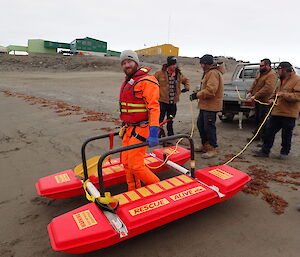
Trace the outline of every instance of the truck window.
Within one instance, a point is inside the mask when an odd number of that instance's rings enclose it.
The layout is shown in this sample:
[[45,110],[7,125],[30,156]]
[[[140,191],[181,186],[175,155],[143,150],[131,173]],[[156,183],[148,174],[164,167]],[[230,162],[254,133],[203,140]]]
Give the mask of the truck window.
[[297,75],[300,76],[300,68],[296,67],[294,67],[294,69]]
[[247,79],[255,79],[258,72],[258,69],[252,69],[254,68],[250,69],[249,68],[247,69],[242,70],[242,72],[240,74],[239,78],[242,79],[242,78]]

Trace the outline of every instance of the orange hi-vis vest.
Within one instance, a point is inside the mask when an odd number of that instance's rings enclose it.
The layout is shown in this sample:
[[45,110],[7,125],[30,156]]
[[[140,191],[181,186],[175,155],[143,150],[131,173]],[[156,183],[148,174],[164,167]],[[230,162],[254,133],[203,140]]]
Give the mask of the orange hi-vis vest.
[[149,74],[150,68],[143,67],[138,70],[131,79],[126,78],[121,87],[120,94],[119,102],[120,106],[120,118],[123,122],[128,123],[137,123],[143,121],[148,121],[148,112],[145,100],[142,98],[136,96],[136,93],[140,93],[140,91],[135,91],[135,86],[140,82],[145,80],[157,83],[146,77],[150,75]]

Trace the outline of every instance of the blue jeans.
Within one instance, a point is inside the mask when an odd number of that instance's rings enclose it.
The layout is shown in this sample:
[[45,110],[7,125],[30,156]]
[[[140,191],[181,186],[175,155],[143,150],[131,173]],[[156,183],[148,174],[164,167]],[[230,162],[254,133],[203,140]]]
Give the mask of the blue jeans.
[[282,141],[281,145],[282,147],[280,153],[284,155],[288,155],[290,151],[291,147],[292,133],[295,126],[296,120],[295,118],[279,116],[271,116],[266,126],[264,138],[264,142],[262,148],[262,152],[269,154],[274,142],[275,136],[277,132],[281,129],[281,133]]
[[217,144],[216,127],[215,122],[216,124],[216,113],[218,112],[210,111],[200,110],[197,121],[197,126],[199,131],[202,144],[208,143],[215,148],[215,147],[219,146]]

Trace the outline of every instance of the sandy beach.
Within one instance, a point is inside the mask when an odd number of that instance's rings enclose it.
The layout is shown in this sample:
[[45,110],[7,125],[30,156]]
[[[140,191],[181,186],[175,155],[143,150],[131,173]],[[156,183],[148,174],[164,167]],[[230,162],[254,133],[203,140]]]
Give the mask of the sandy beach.
[[[117,61],[113,59],[106,68],[102,70],[100,64],[87,69],[63,70],[49,70],[49,66],[42,69],[14,69],[12,64],[4,69],[3,61],[0,66],[0,163],[2,179],[0,181],[0,257],[36,257],[73,256],[67,253],[55,252],[51,247],[46,227],[53,218],[88,203],[84,196],[60,200],[53,200],[38,196],[34,185],[39,178],[74,167],[81,162],[80,147],[86,138],[106,133],[108,130],[117,131],[118,124],[118,94],[123,75],[116,65]],[[300,202],[299,191],[300,187],[300,128],[298,119],[294,133],[290,160],[280,160],[275,157],[279,154],[281,139],[278,133],[270,158],[256,158],[252,156],[252,150],[257,149],[254,142],[243,155],[230,165],[247,173],[253,178],[253,183],[248,185],[245,191],[224,202],[198,212],[159,228],[105,249],[81,255],[79,256],[124,257],[253,257],[297,257],[300,253],[300,225],[299,212],[295,209]],[[244,129],[238,130],[238,120],[231,123],[217,122],[219,150],[219,156],[213,159],[205,160],[196,155],[196,165],[198,169],[222,164],[241,150],[254,127],[254,120],[244,120]],[[194,102],[191,111],[188,94],[183,94],[178,105],[178,113],[174,125],[176,133],[191,133],[192,113],[196,118],[198,111]],[[185,64],[181,70],[191,79],[192,89],[199,84],[201,77],[198,66]],[[88,156],[93,156],[107,150],[108,142],[92,143],[88,150]],[[194,138],[195,143],[199,144],[199,134],[195,127]],[[151,63],[153,71],[161,68],[159,64]],[[127,187],[122,186],[110,189],[114,192]],[[225,79],[229,80],[231,74],[227,74]],[[117,138],[116,145],[121,142]]]

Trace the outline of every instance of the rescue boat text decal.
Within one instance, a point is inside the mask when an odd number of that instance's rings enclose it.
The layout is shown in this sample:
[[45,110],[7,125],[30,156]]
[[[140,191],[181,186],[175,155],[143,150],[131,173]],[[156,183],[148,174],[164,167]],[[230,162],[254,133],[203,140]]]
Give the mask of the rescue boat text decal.
[[187,197],[191,196],[195,194],[200,193],[206,190],[204,187],[200,186],[196,187],[195,187],[181,192],[170,196],[170,198],[174,201],[180,200]]
[[214,170],[210,170],[209,173],[222,179],[223,180],[229,179],[230,178],[234,176],[222,170],[218,169],[212,169]]
[[73,214],[73,217],[77,225],[80,230],[84,229],[88,227],[90,227],[97,224],[97,222],[90,211],[91,210],[86,210],[75,214]]
[[171,203],[165,198],[159,200],[140,206],[133,209],[129,210],[129,213],[133,216],[144,213],[168,204]]
[[60,183],[63,183],[71,180],[67,173],[62,173],[64,174],[57,175],[56,174],[55,179],[58,184]]

